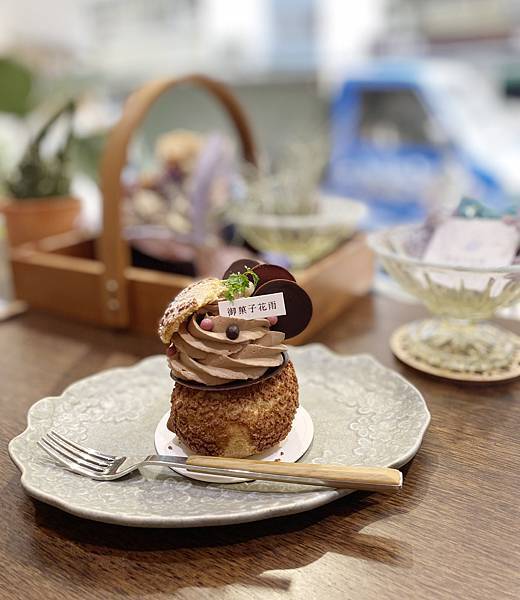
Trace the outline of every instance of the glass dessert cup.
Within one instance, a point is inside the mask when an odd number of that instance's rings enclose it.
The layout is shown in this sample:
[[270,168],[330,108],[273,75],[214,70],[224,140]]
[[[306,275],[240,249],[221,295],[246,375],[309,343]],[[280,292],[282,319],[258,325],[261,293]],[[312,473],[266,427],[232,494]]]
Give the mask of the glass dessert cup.
[[247,210],[235,210],[229,218],[238,228],[240,233],[245,240],[260,252],[284,255],[288,258],[291,266],[297,269],[303,269],[323,256],[331,252],[354,234],[360,222],[366,213],[366,208],[363,204],[344,198],[324,197],[322,211],[315,214],[266,214]]
[[424,250],[428,232],[420,225],[405,225],[370,234],[368,241],[370,247],[375,251],[388,274],[405,290],[421,301],[432,312],[433,318],[408,324],[400,332],[400,339],[406,347],[406,354],[421,365],[429,366],[435,370],[475,375],[490,374],[512,369],[518,359],[518,338],[514,334],[483,321],[492,318],[498,309],[513,305],[520,299],[520,265],[511,265],[495,268],[476,268],[453,266],[425,262],[417,256]]

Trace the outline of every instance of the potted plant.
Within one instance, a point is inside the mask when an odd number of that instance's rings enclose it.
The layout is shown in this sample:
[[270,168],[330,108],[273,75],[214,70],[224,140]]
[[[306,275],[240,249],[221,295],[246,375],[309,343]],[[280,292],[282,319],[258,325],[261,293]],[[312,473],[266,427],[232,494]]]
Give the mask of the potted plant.
[[[9,243],[14,246],[69,231],[73,228],[81,209],[80,201],[71,195],[70,188],[69,162],[73,133],[73,118],[75,110],[75,102],[69,101],[56,112],[43,126],[27,148],[14,174],[4,184],[7,197],[1,208],[5,218]],[[66,119],[66,129],[63,144],[54,154],[45,157],[42,151],[42,143],[56,122],[62,117]]]

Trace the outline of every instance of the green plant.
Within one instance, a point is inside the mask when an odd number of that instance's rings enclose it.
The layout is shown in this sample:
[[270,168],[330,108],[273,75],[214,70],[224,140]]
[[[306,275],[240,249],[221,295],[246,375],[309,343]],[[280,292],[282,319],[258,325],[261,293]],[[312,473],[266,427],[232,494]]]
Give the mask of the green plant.
[[4,112],[22,116],[26,115],[31,109],[32,102],[34,98],[34,93],[35,77],[33,72],[25,65],[10,57],[4,56],[0,58],[0,112]]
[[[44,198],[69,195],[71,182],[69,173],[70,153],[73,136],[73,118],[76,106],[74,101],[69,101],[60,108],[42,127],[36,136],[29,144],[13,176],[7,180],[5,186],[10,197],[21,200],[25,199]],[[62,116],[67,123],[64,141],[59,149],[52,156],[42,156],[42,144],[49,131]]]
[[249,287],[251,282],[249,278],[250,277],[255,288],[259,281],[258,275],[250,268],[244,268],[243,273],[232,273],[228,278],[223,281],[227,289],[226,288],[225,296],[227,300],[231,301],[245,294]]

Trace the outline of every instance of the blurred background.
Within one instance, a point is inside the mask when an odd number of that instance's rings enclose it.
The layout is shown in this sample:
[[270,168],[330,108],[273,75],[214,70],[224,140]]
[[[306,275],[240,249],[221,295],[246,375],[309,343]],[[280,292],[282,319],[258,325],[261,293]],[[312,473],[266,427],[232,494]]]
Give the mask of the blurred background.
[[[66,191],[81,201],[80,227],[94,232],[101,227],[98,165],[108,130],[118,121],[127,95],[150,79],[201,72],[229,84],[249,117],[258,149],[259,166],[253,175],[243,167],[234,144],[235,133],[215,102],[202,91],[187,87],[176,89],[158,100],[134,139],[123,176],[129,205],[126,236],[136,241],[136,251],[162,260],[166,253],[138,242],[162,237],[193,245],[209,238],[214,224],[196,232],[194,222],[216,205],[220,216],[231,197],[238,211],[231,210],[217,228],[225,240],[235,243],[237,230],[245,247],[297,267],[308,265],[335,246],[327,241],[348,237],[356,228],[371,229],[449,212],[467,195],[501,213],[517,206],[520,195],[520,146],[517,131],[520,120],[520,4],[511,0],[367,0],[358,3],[339,0],[52,0],[4,0],[0,6],[0,175],[5,182],[1,193],[6,199],[58,195],[56,179],[40,193],[20,184],[37,171],[27,156],[27,147],[54,112],[73,99],[71,141],[62,122],[41,153],[45,157],[66,138],[66,168],[71,181]],[[186,209],[200,176],[195,165],[179,166],[195,145],[200,156],[214,165],[212,180],[220,191],[202,202],[198,217]],[[244,216],[244,206],[254,215],[286,217],[312,217],[314,222],[290,221],[282,232],[257,231]],[[309,227],[319,238],[316,252],[307,257],[290,246],[297,233]],[[330,229],[330,214],[339,215],[344,234]],[[178,246],[166,254],[170,262],[182,262]],[[160,150],[156,142],[161,135],[181,132],[165,140]],[[57,151],[57,164],[65,166],[64,152]],[[164,177],[170,185],[165,209]],[[180,144],[182,160],[173,156]],[[298,241],[309,247],[309,235]],[[264,229],[275,228],[267,218]],[[348,211],[337,203],[343,199]]]

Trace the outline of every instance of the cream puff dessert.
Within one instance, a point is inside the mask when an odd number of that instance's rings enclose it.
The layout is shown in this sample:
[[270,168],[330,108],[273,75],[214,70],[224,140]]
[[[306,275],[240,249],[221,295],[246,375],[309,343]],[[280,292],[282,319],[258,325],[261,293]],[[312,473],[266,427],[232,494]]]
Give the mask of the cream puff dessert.
[[294,368],[287,356],[286,339],[302,332],[312,316],[312,304],[307,294],[296,283],[290,273],[281,267],[244,260],[233,263],[222,279],[210,278],[195,282],[180,292],[168,306],[160,322],[159,335],[167,347],[167,360],[175,384],[171,399],[171,411],[167,426],[193,453],[215,456],[245,457],[260,453],[282,441],[289,433],[298,405],[298,384]]

